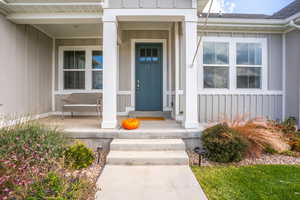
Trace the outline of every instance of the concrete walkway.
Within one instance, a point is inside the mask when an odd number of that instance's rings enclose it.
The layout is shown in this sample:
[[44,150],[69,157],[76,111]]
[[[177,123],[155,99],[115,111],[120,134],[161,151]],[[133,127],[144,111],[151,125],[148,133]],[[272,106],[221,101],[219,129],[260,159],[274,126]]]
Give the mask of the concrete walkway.
[[185,165],[157,166],[147,165],[145,166],[107,165],[104,170],[97,183],[98,191],[96,195],[96,200],[207,200],[207,199],[191,170],[189,166]]
[[107,157],[107,164],[97,183],[98,191],[96,195],[96,200],[184,200],[205,200],[207,199],[192,172],[189,166],[189,159],[185,149],[185,145],[182,139],[114,139],[110,146],[110,152]]

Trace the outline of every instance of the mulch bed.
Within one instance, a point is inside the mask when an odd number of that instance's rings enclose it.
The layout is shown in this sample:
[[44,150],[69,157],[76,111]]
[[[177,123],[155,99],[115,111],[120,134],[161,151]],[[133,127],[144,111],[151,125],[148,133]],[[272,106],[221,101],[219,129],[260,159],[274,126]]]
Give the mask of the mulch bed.
[[[300,165],[300,158],[299,154],[297,157],[277,154],[263,154],[258,158],[247,158],[239,162],[235,163],[227,163],[227,164],[212,162],[206,159],[207,158],[202,158],[202,166],[224,166],[233,165],[237,166],[256,165],[268,165],[266,164],[273,165]],[[199,156],[193,152],[189,151],[188,150],[188,155],[190,159],[190,164],[193,165],[198,165],[199,160]]]

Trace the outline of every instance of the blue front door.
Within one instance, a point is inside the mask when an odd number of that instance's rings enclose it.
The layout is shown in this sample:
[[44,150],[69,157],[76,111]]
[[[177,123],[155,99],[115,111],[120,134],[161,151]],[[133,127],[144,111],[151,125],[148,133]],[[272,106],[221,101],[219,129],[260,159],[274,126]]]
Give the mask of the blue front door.
[[136,111],[162,111],[162,67],[163,63],[162,52],[162,43],[136,43],[136,68],[135,72],[136,78],[135,82],[136,84]]

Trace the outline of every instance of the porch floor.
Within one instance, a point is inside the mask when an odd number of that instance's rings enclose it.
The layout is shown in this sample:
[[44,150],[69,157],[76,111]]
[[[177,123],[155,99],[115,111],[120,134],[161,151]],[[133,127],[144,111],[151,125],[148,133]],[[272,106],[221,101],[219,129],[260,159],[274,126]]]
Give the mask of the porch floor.
[[82,116],[66,117],[63,119],[59,116],[52,116],[45,118],[39,120],[40,123],[45,125],[65,132],[69,136],[75,138],[108,138],[106,139],[115,138],[131,138],[135,139],[146,138],[190,138],[199,137],[202,128],[196,129],[184,129],[181,124],[173,120],[151,121],[141,121],[141,125],[139,129],[133,130],[128,131],[121,128],[121,121],[127,117],[118,117],[118,128],[114,129],[101,129],[101,118],[94,116]]

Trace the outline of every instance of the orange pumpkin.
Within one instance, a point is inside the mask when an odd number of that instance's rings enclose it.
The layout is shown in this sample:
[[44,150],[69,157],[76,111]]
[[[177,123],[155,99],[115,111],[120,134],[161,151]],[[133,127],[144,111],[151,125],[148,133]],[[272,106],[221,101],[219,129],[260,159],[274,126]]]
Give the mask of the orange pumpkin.
[[122,121],[122,126],[124,129],[131,130],[137,129],[140,125],[140,121],[138,119],[130,118]]

